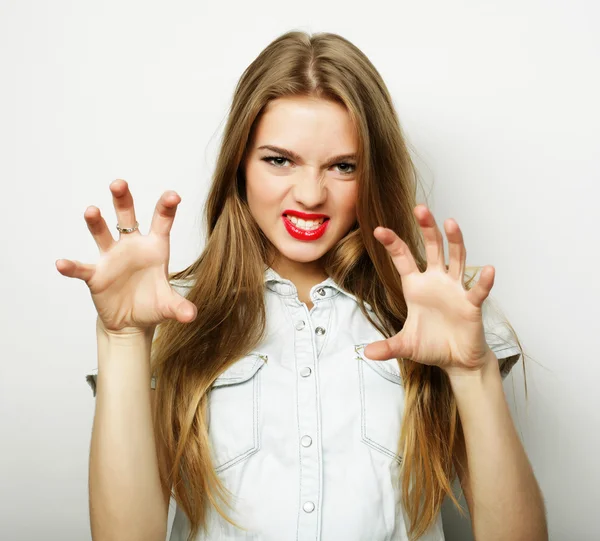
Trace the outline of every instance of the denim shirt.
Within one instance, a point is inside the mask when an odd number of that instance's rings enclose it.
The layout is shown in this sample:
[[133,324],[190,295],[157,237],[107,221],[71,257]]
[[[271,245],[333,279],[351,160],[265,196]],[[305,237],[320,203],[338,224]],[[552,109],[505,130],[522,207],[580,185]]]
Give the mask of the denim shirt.
[[[247,530],[236,529],[213,510],[209,513],[207,533],[199,533],[194,541],[241,540],[270,541],[408,541],[406,516],[401,499],[400,470],[402,458],[397,447],[404,407],[404,393],[397,360],[373,361],[364,356],[364,347],[369,343],[384,338],[360,310],[357,298],[342,289],[330,277],[310,289],[311,310],[300,301],[294,284],[269,268],[265,272],[265,300],[267,312],[267,337],[248,355],[240,359],[217,378],[210,391],[209,410],[209,432],[214,466],[225,487],[231,491],[234,509],[229,516]],[[495,318],[486,300],[483,313],[486,340],[500,361],[502,378],[506,376],[521,354],[512,333]],[[184,512],[177,505],[169,541],[185,541],[190,528]],[[444,541],[441,512],[421,541]],[[88,381],[95,391],[95,376],[88,374]],[[364,307],[378,320],[366,302]]]

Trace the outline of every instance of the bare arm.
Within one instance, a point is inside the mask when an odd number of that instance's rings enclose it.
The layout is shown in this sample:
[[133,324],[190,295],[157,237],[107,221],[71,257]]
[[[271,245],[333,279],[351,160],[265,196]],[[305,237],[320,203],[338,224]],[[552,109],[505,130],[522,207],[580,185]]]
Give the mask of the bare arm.
[[98,367],[96,405],[91,442],[89,472],[89,498],[92,539],[96,541],[165,541],[167,531],[168,499],[164,499],[160,484],[151,412],[150,363],[150,354],[154,329],[150,327],[147,331],[120,335],[106,330],[98,320],[97,325],[98,355]]
[[477,373],[450,378],[456,399],[465,437],[466,449],[459,449],[456,461],[468,465],[465,469],[457,467],[460,481],[470,510],[473,532],[476,540],[491,541],[548,541],[548,535],[543,498],[532,469],[513,423],[503,389],[497,357],[490,351],[490,361]]
[[162,495],[152,418],[153,403],[150,374],[151,349],[155,330],[160,323],[170,319],[187,324],[197,317],[197,307],[174,289],[169,279],[170,232],[180,198],[176,192],[165,191],[157,202],[148,234],[143,236],[138,228],[132,194],[126,181],[117,178],[110,186],[119,232],[119,240],[114,239],[99,209],[92,205],[83,213],[88,229],[101,252],[97,264],[87,264],[76,260],[58,259],[55,266],[62,275],[84,281],[88,287],[97,312],[98,372],[95,383],[96,407],[91,440],[89,474],[89,497],[92,537],[94,541],[165,541],[167,526],[169,494]]

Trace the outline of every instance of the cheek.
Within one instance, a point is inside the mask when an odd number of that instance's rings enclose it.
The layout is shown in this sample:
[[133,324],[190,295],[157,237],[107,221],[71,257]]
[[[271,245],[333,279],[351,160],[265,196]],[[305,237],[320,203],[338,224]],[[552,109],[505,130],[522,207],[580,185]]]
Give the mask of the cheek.
[[356,211],[357,189],[356,184],[355,184],[339,196],[338,202],[339,208],[342,213],[347,216],[350,221],[356,218]]
[[278,205],[283,197],[282,183],[261,172],[259,167],[255,167],[249,166],[246,171],[246,192],[249,206],[252,211],[264,210]]

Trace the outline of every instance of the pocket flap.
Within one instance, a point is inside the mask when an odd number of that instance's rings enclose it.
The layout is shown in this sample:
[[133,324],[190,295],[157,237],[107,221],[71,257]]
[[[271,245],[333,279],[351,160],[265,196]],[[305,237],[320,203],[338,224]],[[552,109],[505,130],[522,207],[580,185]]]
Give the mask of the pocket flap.
[[248,355],[243,357],[228,368],[214,380],[212,387],[218,387],[226,385],[232,385],[244,382],[252,378],[268,359],[267,355],[257,352],[253,352]]
[[363,360],[368,366],[380,375],[388,380],[398,384],[402,383],[399,365],[397,359],[394,358],[386,360],[373,360],[366,357],[364,353],[364,349],[369,343],[355,344],[355,350],[359,359]]

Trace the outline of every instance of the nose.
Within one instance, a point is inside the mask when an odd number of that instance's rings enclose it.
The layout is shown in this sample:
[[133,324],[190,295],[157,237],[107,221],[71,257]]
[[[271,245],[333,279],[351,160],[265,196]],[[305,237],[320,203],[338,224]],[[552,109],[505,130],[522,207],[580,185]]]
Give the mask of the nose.
[[300,177],[293,187],[293,196],[298,203],[307,208],[317,208],[325,202],[327,194],[325,183],[325,173],[317,171],[315,172],[312,171]]

